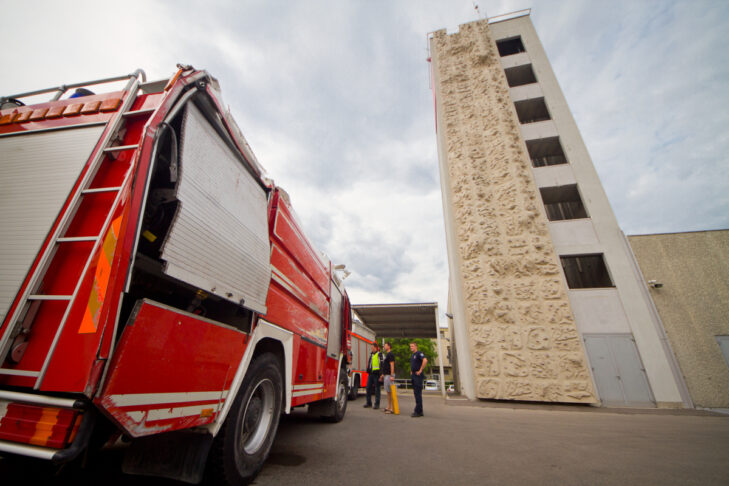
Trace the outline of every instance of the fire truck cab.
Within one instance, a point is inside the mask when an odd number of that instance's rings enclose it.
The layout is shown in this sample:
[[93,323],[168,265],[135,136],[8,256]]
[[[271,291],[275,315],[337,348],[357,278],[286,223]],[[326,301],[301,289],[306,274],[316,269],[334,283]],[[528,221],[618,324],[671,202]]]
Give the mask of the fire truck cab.
[[[182,65],[172,78],[148,83],[143,72],[0,98],[0,228],[0,454],[28,456],[61,463],[74,459],[87,447],[123,436],[131,444],[124,461],[124,471],[198,482],[207,474],[220,484],[238,484],[254,478],[268,455],[276,433],[280,414],[307,404],[309,412],[336,423],[345,415],[348,383],[346,374],[347,336],[351,325],[349,300],[333,264],[317,252],[302,230],[287,194],[268,179],[221,98],[218,82],[206,72]],[[127,83],[119,90],[97,94],[98,87],[120,82]],[[53,99],[28,105],[22,100],[50,94]]]

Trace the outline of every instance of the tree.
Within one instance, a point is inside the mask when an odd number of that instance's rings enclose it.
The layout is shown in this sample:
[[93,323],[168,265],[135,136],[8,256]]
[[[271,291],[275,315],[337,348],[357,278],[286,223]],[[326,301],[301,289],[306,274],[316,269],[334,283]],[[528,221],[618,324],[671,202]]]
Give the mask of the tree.
[[435,358],[437,355],[433,341],[431,339],[423,338],[407,339],[409,338],[398,338],[394,339],[384,339],[391,344],[391,350],[395,358],[395,363],[396,375],[400,378],[405,378],[409,377],[411,373],[410,368],[410,362],[411,352],[409,346],[410,342],[415,342],[418,346],[418,350],[423,352],[427,358],[428,362],[424,370],[424,374],[430,374],[433,366],[435,365]]

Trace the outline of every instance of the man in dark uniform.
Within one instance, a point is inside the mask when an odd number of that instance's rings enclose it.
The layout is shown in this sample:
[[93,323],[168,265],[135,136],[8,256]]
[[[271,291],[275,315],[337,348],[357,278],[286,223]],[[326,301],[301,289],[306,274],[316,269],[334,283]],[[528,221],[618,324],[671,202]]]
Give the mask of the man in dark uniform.
[[423,417],[422,394],[424,380],[423,371],[428,361],[424,354],[418,350],[416,342],[410,342],[411,357],[410,361],[411,369],[411,378],[416,405],[411,417]]
[[[367,370],[368,376],[366,390],[366,401],[364,408],[372,407],[374,409],[379,409],[380,398],[381,396],[379,384],[379,380],[381,367],[381,355],[378,351],[378,345],[373,342],[372,345],[372,351],[369,356]],[[374,406],[372,406],[372,394],[376,395],[375,396]]]

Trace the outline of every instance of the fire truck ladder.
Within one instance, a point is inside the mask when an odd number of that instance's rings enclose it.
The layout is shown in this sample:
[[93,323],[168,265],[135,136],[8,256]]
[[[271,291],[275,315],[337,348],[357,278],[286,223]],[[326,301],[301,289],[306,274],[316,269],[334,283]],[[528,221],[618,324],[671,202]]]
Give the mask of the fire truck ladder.
[[[41,304],[50,301],[66,302],[65,310],[57,323],[54,337],[48,348],[42,367],[37,371],[0,368],[0,374],[35,377],[34,389],[39,389],[52,357],[83,283],[111,226],[112,218],[120,204],[125,187],[129,184],[133,165],[131,161],[121,177],[121,182],[110,187],[91,187],[100,171],[110,170],[117,154],[123,151],[136,150],[139,145],[114,145],[119,137],[127,119],[139,116],[150,116],[154,109],[129,111],[146,79],[143,71],[138,70],[131,75],[56,88],[43,92],[58,90],[54,100],[59,99],[66,90],[75,87],[129,79],[124,91],[127,95],[118,111],[109,121],[110,126],[101,143],[103,148],[97,151],[71,198],[70,202],[59,217],[60,221],[34,270],[17,306],[7,322],[8,326],[0,342],[0,363],[5,363],[17,338],[28,334]],[[90,241],[93,245],[81,268],[71,272],[79,275],[70,295],[44,293],[42,289],[44,279],[55,266],[54,261],[61,248],[67,249],[69,245],[76,245],[79,251],[86,252]],[[99,234],[80,236],[64,236],[74,220],[84,199],[101,193],[114,194],[114,199],[105,217]]]

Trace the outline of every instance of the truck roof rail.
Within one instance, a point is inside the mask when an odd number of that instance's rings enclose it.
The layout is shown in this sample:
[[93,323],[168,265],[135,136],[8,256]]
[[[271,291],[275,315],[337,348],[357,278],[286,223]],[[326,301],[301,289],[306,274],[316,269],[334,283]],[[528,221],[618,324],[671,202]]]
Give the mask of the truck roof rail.
[[0,96],[0,105],[9,102],[19,102],[21,98],[25,98],[50,93],[54,93],[49,101],[55,101],[60,99],[65,93],[74,88],[81,89],[97,85],[137,78],[141,79],[142,83],[146,82],[146,74],[142,69],[138,69],[132,73],[119,76],[88,81],[53,87],[5,96]]

